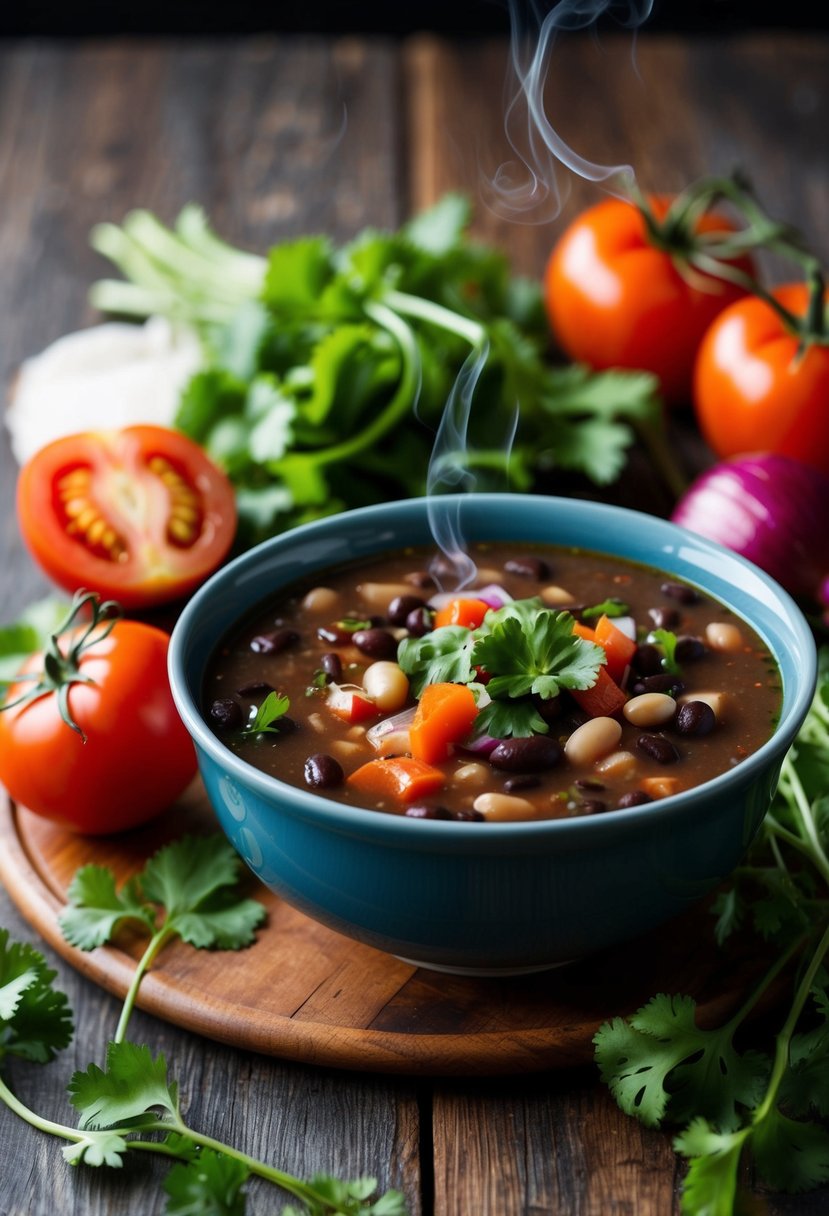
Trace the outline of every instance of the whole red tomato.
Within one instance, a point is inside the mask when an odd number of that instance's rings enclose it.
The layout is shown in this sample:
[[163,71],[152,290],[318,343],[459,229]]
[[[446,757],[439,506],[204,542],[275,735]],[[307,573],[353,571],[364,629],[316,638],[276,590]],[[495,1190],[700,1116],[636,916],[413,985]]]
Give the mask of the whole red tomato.
[[[734,232],[728,220],[712,211],[705,211],[686,225],[669,223],[672,198],[657,196],[647,200],[651,215],[662,235],[657,239],[637,205],[614,197],[581,213],[558,240],[547,263],[544,287],[547,313],[557,343],[569,358],[601,370],[613,367],[649,370],[658,376],[665,400],[672,404],[690,404],[693,362],[702,336],[718,312],[744,294],[744,289],[700,271],[689,261],[694,240],[702,234]],[[744,258],[733,263],[748,275],[752,267],[749,261]]]
[[[76,672],[63,683],[69,716],[77,729],[73,729],[62,716],[59,692],[46,691],[25,700],[33,685],[19,681],[9,689],[0,717],[0,780],[15,802],[48,819],[84,834],[112,834],[145,822],[168,807],[196,773],[194,747],[175,709],[167,677],[168,635],[148,624],[119,619],[109,632],[96,626],[79,654],[72,651],[87,631],[75,630],[59,639],[61,661]],[[43,671],[43,654],[32,655],[23,671]]]
[[[763,451],[791,457],[829,474],[829,346],[820,341],[809,341],[792,330],[768,302],[750,295],[722,312],[706,333],[697,358],[694,379],[694,405],[699,426],[709,446],[722,458],[749,452]],[[796,283],[778,287],[772,294],[796,319],[808,316],[811,294],[808,284]]]
[[225,474],[211,462],[199,445],[181,433],[165,427],[146,425],[111,431],[81,433],[60,438],[40,449],[21,469],[17,490],[18,519],[23,538],[36,560],[57,584],[70,592],[80,585],[117,600],[126,609],[142,608],[179,598],[191,592],[226,556],[234,539],[237,519],[233,488]]

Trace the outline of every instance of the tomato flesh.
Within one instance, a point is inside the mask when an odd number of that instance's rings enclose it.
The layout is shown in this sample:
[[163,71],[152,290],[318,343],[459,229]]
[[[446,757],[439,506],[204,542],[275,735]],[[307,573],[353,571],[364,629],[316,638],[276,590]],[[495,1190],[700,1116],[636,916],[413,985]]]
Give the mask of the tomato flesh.
[[91,432],[60,438],[37,452],[21,470],[17,493],[18,514],[22,536],[36,560],[58,585],[72,591],[81,586],[118,601],[127,609],[141,608],[175,599],[191,592],[228,555],[236,530],[235,497],[228,479],[193,441],[175,431],[155,426],[138,426],[110,432]]

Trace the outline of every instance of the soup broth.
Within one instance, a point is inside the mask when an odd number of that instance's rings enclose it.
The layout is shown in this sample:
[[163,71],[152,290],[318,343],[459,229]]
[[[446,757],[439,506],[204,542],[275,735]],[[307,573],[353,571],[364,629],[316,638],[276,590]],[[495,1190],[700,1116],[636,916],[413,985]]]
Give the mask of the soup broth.
[[203,691],[204,716],[220,739],[242,759],[287,783],[312,790],[336,802],[417,818],[484,822],[617,813],[689,789],[740,763],[772,734],[782,699],[778,670],[758,635],[727,607],[663,573],[603,555],[567,549],[498,544],[471,546],[478,573],[472,585],[454,594],[439,590],[451,578],[444,561],[425,549],[408,549],[338,569],[288,589],[256,611],[219,645],[207,669]]

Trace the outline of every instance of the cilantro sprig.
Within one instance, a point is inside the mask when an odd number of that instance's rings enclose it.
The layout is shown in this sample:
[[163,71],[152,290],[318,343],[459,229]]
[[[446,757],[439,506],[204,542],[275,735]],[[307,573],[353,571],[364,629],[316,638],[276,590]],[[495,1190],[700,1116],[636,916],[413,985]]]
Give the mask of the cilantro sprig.
[[488,611],[480,627],[474,630],[459,626],[443,626],[419,638],[403,638],[398,649],[398,663],[409,677],[413,693],[418,698],[428,684],[446,682],[467,684],[480,693],[479,668],[487,674],[486,691],[489,701],[480,709],[475,722],[475,732],[501,738],[547,732],[549,728],[531,698],[547,700],[557,696],[562,688],[585,689],[592,686],[606,657],[603,648],[573,633],[574,620],[570,612],[548,609],[538,597],[510,602],[499,609]]
[[[658,994],[631,1017],[613,1019],[602,1026],[594,1038],[598,1068],[622,1110],[650,1126],[684,1125],[673,1146],[690,1162],[682,1193],[683,1216],[732,1216],[746,1208],[741,1186],[745,1159],[751,1157],[763,1181],[774,1190],[802,1192],[829,1182],[829,976],[829,702],[829,647],[821,650],[818,687],[809,713],[783,764],[778,790],[748,858],[714,903],[716,940],[723,942],[740,927],[755,931],[774,961],[740,1009],[722,1026],[704,1030],[695,1023],[696,1002],[689,996]],[[787,1011],[768,1051],[740,1044],[748,1019],[771,984],[777,982],[797,962]]]
[[[260,902],[241,897],[237,889],[241,861],[224,836],[183,838],[159,850],[138,874],[117,888],[114,874],[106,867],[89,864],[76,873],[59,923],[68,942],[86,951],[109,942],[127,924],[150,935],[125,1001],[114,1037],[107,1045],[104,1068],[93,1062],[72,1076],[67,1090],[78,1117],[78,1126],[43,1118],[20,1101],[0,1076],[0,1100],[36,1129],[64,1140],[63,1157],[71,1165],[119,1167],[130,1152],[154,1153],[176,1160],[164,1182],[167,1216],[192,1216],[196,1213],[245,1216],[247,1183],[253,1175],[275,1184],[301,1204],[283,1209],[297,1216],[406,1216],[402,1194],[392,1190],[374,1199],[378,1183],[371,1177],[344,1182],[321,1174],[306,1182],[188,1125],[182,1115],[179,1083],[169,1075],[166,1058],[124,1037],[143,975],[166,944],[175,937],[200,949],[240,949],[251,944],[266,911]],[[70,1043],[73,1027],[67,998],[51,986],[55,976],[41,954],[28,945],[9,942],[8,932],[0,929],[0,1070],[9,1055],[44,1064]]]
[[502,252],[469,239],[470,203],[451,193],[395,231],[365,230],[340,247],[318,234],[276,244],[262,257],[231,248],[213,233],[201,208],[188,205],[169,229],[148,211],[133,211],[119,227],[108,222],[93,229],[91,242],[129,281],[104,280],[92,286],[91,301],[103,311],[138,317],[160,314],[196,327],[205,344],[206,362],[183,392],[175,424],[206,448],[234,480],[241,519],[251,538],[290,527],[306,518],[395,496],[423,494],[434,432],[452,388],[470,353],[481,370],[475,386],[475,434],[468,435],[466,458],[478,477],[478,488],[501,487],[507,467],[501,438],[511,427],[517,401],[521,418],[509,458],[511,484],[526,490],[552,466],[582,473],[601,486],[616,480],[637,437],[659,452],[658,463],[678,496],[685,484],[667,452],[655,378],[649,373],[553,365],[548,358],[549,335],[539,283],[513,276]]

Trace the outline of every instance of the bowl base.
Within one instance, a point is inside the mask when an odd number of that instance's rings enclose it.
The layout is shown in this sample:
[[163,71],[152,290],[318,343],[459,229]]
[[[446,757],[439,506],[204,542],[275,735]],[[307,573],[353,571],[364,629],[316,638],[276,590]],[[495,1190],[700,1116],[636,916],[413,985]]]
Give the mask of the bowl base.
[[399,956],[395,956],[402,962],[415,967],[458,976],[488,978],[510,977],[534,974],[570,965],[574,960],[570,960],[519,967],[495,967],[489,968],[469,967],[439,964]]

